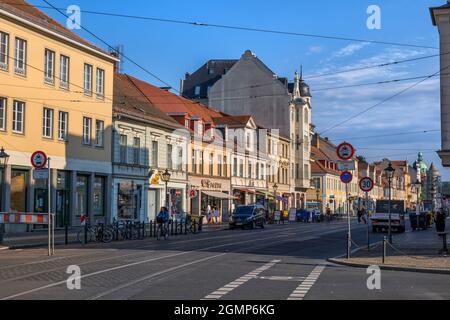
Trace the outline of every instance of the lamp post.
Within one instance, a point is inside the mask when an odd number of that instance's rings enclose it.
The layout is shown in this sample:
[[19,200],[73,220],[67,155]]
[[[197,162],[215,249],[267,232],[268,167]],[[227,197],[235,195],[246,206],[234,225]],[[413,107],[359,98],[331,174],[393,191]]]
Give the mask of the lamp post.
[[275,211],[279,210],[278,209],[277,206],[278,208],[278,204],[277,195],[278,185],[275,183],[273,186],[275,201]]
[[417,228],[419,225],[420,207],[420,196],[421,186],[422,186],[421,182],[417,179],[414,184],[414,187],[416,191],[416,198],[417,196],[416,205],[416,210]]
[[389,216],[389,220],[388,235],[389,243],[392,244],[392,232],[391,228],[392,226],[391,221],[392,223],[391,216],[392,218],[391,211],[391,188],[392,180],[394,176],[395,169],[392,167],[392,163],[390,161],[389,164],[385,171],[388,180],[389,194],[389,200],[388,204],[389,206],[388,210]]
[[165,194],[166,196],[165,201],[165,205],[168,210],[169,210],[169,202],[168,185],[169,180],[170,182],[171,174],[167,168],[162,174],[161,177],[162,181],[165,182]]
[[[1,179],[0,200],[1,208],[0,206],[0,211],[3,211],[4,205],[4,196],[5,176],[5,170],[10,156],[5,151],[3,147],[0,150],[0,165],[3,170]],[[2,224],[0,224],[0,244],[1,242],[2,244],[5,231],[5,226],[2,222]]]

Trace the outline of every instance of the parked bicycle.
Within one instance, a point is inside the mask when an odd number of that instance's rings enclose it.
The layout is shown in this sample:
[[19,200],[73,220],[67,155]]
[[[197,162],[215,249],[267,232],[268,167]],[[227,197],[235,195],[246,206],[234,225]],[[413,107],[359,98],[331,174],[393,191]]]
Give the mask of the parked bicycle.
[[99,223],[92,227],[89,223],[86,227],[82,227],[77,234],[77,239],[80,243],[99,242],[108,243],[112,241],[114,237],[113,232],[102,223]]

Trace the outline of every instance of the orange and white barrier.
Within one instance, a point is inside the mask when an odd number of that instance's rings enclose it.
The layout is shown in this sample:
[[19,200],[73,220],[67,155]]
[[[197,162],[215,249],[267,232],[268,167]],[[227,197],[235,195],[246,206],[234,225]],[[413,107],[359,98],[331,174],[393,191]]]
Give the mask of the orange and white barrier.
[[45,224],[45,225],[49,224],[48,214],[28,213],[0,213],[0,224]]

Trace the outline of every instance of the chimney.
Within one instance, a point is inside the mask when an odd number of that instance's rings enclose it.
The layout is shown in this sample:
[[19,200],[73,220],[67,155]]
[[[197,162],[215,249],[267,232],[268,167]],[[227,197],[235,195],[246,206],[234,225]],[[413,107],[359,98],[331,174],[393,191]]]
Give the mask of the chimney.
[[312,140],[312,145],[318,149],[320,149],[320,137],[318,133],[315,133]]

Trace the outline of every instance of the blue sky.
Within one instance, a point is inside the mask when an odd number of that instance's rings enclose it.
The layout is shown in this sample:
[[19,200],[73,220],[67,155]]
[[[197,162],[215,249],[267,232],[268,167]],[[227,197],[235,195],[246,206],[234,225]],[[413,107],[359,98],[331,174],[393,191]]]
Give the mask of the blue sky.
[[[246,49],[250,49],[277,74],[292,79],[295,71],[302,63],[305,77],[326,72],[435,54],[438,50],[351,42],[210,28],[82,14],[82,25],[91,30],[111,44],[122,44],[125,48],[125,54],[176,88],[185,72],[192,72],[209,59],[237,59]],[[197,0],[185,1],[167,0],[163,1],[145,0],[124,1],[52,0],[53,5],[63,8],[75,3],[83,10],[102,11],[133,15],[280,30],[292,32],[307,33],[414,44],[434,47],[438,47],[438,32],[432,25],[428,8],[444,4],[445,0],[344,0],[340,1],[320,0],[311,1],[301,0],[272,1],[240,0],[215,1]],[[314,92],[315,89],[428,75],[439,71],[438,57],[400,65],[342,74],[308,81],[313,91],[313,120],[319,132],[411,85],[416,81],[382,85]],[[434,78],[425,82],[403,95],[325,134],[337,142],[344,138],[421,130],[440,129],[439,110],[439,78]],[[424,152],[426,161],[438,164],[444,178],[450,181],[450,170],[442,168],[438,156],[432,151],[440,148],[440,132],[371,139],[348,139],[371,161],[385,157],[400,159],[408,158],[412,162],[419,149]],[[366,27],[367,7],[374,4],[381,8],[382,30],[370,30]],[[127,62],[125,66],[125,71],[159,86],[164,85]],[[52,10],[42,9],[60,22],[65,23],[64,17]],[[99,42],[80,29],[79,34],[96,44],[103,47]],[[46,5],[42,0],[31,0],[34,5]]]

